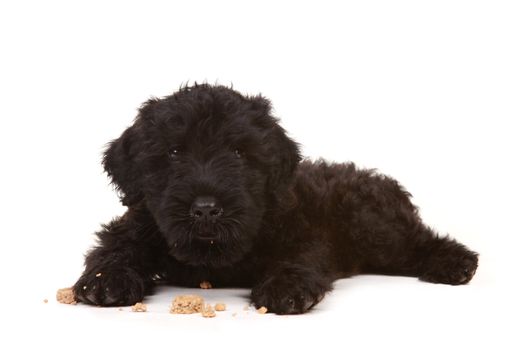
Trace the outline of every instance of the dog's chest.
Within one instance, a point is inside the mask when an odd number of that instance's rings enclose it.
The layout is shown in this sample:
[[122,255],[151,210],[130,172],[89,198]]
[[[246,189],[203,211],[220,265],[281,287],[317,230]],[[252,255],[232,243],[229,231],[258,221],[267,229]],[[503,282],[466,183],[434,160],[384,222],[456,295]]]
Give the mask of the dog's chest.
[[185,286],[195,288],[199,287],[203,281],[207,281],[214,287],[251,287],[258,270],[254,261],[245,260],[232,266],[220,268],[213,268],[201,266],[193,266],[176,263],[169,265],[167,271],[167,279],[169,283],[176,285]]

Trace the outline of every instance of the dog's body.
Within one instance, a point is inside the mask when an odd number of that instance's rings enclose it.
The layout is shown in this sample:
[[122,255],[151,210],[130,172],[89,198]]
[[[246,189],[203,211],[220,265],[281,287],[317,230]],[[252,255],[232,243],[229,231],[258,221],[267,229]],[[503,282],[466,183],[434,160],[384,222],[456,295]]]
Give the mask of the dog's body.
[[300,161],[297,145],[287,137],[270,113],[270,102],[260,97],[245,97],[228,88],[196,84],[162,100],[150,100],[143,106],[135,123],[110,145],[104,156],[104,167],[123,196],[122,201],[129,209],[125,215],[109,224],[99,234],[100,244],[86,256],[86,270],[73,288],[79,301],[100,305],[120,305],[136,303],[151,291],[156,278],[173,284],[196,287],[203,281],[209,281],[214,287],[235,286],[252,288],[251,298],[256,306],[266,306],[271,311],[281,314],[306,312],[330,290],[335,279],[361,273],[376,273],[413,276],[435,283],[464,284],[472,278],[477,268],[477,254],[451,239],[439,236],[422,223],[408,193],[395,180],[368,170],[359,170],[352,164],[329,164],[323,161]]

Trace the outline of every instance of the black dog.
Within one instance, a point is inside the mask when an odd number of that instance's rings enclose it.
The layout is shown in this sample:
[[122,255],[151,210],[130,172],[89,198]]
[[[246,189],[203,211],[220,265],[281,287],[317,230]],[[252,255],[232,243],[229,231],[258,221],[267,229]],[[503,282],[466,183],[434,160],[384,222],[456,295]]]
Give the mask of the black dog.
[[159,279],[177,285],[197,287],[201,281],[209,281],[214,287],[233,286],[252,288],[251,298],[256,307],[263,306],[278,314],[303,313],[320,301],[336,279],[362,273],[415,276],[425,281],[457,285],[469,282],[477,268],[478,255],[450,238],[440,237],[422,222],[408,192],[394,180],[371,170],[357,169],[354,164],[331,164],[324,161],[302,161],[296,143],[289,139],[270,112],[270,102],[261,96],[247,97],[223,86],[194,85],[162,99],[151,99],[142,106],[133,125],[108,146],[102,164],[122,196],[122,203],[129,208],[126,214],[106,225],[98,235],[101,243],[86,256],[86,270],[74,286],[77,300],[94,305],[129,305],[142,300]]

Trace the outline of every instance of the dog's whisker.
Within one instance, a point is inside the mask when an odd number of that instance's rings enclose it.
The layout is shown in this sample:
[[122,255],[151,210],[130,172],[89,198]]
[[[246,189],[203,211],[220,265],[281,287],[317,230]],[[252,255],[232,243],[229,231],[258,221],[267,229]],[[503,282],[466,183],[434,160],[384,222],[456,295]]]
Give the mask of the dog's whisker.
[[242,225],[241,221],[237,219],[231,217],[228,217],[224,218],[223,222],[226,224],[233,223],[238,225]]

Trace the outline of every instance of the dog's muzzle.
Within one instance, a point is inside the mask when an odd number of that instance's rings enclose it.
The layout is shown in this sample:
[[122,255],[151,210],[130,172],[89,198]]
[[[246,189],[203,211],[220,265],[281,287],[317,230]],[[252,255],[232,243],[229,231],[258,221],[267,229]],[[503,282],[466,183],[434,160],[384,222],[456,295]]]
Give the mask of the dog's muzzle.
[[198,227],[195,238],[202,240],[212,240],[217,238],[217,234],[213,227],[216,221],[223,213],[223,209],[219,206],[215,197],[209,196],[198,196],[190,207],[190,216],[193,218],[194,222]]

